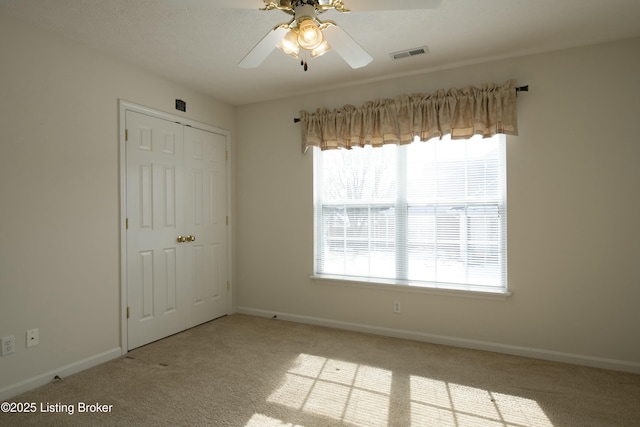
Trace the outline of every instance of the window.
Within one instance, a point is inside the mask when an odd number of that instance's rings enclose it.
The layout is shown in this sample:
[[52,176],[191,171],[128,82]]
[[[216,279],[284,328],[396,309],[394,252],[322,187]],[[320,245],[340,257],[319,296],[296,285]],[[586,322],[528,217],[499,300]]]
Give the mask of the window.
[[315,276],[353,281],[374,282],[438,288],[496,292],[506,291],[506,197],[505,136],[499,135],[486,139],[452,140],[447,137],[441,140],[419,141],[404,146],[388,145],[377,148],[370,147],[339,150],[315,151],[314,159]]

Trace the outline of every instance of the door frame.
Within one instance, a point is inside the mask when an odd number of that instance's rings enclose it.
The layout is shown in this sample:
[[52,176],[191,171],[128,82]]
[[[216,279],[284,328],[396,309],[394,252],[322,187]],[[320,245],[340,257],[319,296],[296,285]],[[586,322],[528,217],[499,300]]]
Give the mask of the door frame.
[[[127,208],[127,178],[126,173],[127,169],[126,148],[126,112],[131,111],[184,125],[225,136],[227,157],[226,168],[226,212],[227,218],[231,218],[231,164],[229,160],[231,149],[231,136],[230,131],[210,125],[192,120],[173,114],[160,111],[120,99],[119,104],[119,168],[120,190],[120,292],[120,339],[121,355],[128,354],[127,298],[128,294],[127,271],[127,232],[126,228]],[[230,222],[228,222],[226,231],[227,235],[227,282],[232,284],[232,235]],[[233,287],[228,287],[227,301],[230,314],[233,310]]]

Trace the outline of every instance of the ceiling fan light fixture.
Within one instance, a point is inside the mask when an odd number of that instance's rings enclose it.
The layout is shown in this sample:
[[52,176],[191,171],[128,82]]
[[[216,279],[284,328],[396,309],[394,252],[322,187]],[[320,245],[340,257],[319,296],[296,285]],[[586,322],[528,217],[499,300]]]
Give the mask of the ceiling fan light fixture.
[[[276,9],[293,16],[289,22],[278,24],[240,61],[239,66],[245,68],[254,68],[261,64],[275,47],[297,59],[302,58],[301,64],[307,71],[307,60],[315,58],[333,49],[353,69],[361,68],[369,64],[373,59],[355,40],[333,21],[318,19],[318,15],[332,9],[342,13],[350,11],[343,6],[343,0],[263,0],[265,6],[259,10],[271,10]],[[399,7],[394,3],[388,0],[361,1],[360,6],[363,10],[398,10],[411,9],[407,6]],[[433,4],[439,4],[440,0],[402,0],[410,3],[411,7],[418,9],[424,8],[423,3],[433,8]]]
[[298,25],[298,44],[304,49],[312,51],[322,45],[324,41],[324,37],[317,23],[313,20],[309,18],[303,18]]
[[284,37],[280,41],[276,46],[285,53],[295,58],[298,58],[299,54],[298,34],[294,30],[289,30]]
[[320,56],[324,54],[332,49],[328,42],[325,39],[322,44],[316,48],[312,50],[310,55],[312,59]]

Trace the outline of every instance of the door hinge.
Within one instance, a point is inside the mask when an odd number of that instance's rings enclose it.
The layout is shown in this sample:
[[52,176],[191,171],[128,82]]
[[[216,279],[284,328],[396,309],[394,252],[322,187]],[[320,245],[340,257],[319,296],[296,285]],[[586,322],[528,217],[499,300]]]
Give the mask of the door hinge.
[[125,129],[125,142],[129,141],[128,140],[128,129]]
[[129,226],[129,222],[128,218],[126,218],[125,223],[125,229],[128,230]]
[[226,225],[229,225],[229,216],[226,216]]
[[131,307],[127,306],[126,313],[126,318],[128,319],[130,316],[130,308]]
[[227,292],[230,288],[230,283],[228,280],[226,284],[227,288]]
[[225,151],[225,161],[228,161],[228,151]]

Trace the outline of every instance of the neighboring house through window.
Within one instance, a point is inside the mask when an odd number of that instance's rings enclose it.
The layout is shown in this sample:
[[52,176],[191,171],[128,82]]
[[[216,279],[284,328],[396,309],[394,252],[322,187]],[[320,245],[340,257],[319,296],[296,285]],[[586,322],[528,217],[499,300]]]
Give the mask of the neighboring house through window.
[[506,211],[506,172],[505,135],[485,139],[474,137],[468,140],[451,140],[448,135],[439,140],[417,141],[409,145],[355,148],[350,150],[316,150],[314,157],[315,276],[352,281],[478,291],[503,292],[507,290]]

